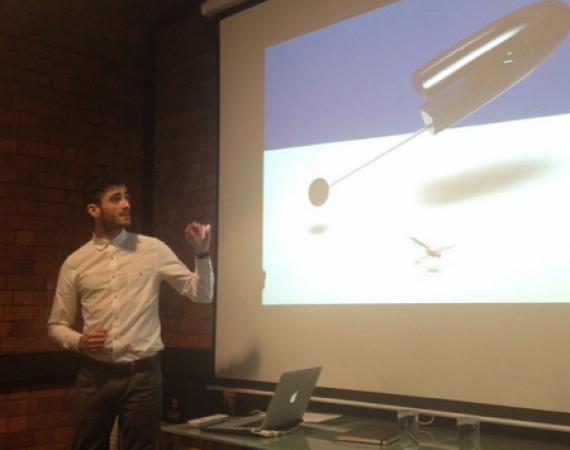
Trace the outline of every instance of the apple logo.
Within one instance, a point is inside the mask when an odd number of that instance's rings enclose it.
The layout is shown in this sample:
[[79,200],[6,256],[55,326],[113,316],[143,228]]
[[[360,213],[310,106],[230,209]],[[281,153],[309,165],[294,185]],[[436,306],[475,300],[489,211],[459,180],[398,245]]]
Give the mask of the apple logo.
[[297,391],[291,396],[290,401],[290,403],[294,403],[296,400],[298,395],[298,391]]

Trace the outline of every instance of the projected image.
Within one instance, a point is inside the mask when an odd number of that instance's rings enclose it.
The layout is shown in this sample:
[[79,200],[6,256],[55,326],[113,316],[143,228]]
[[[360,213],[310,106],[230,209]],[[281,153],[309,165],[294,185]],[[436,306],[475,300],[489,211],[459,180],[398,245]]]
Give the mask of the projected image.
[[264,304],[395,303],[487,303],[570,302],[567,261],[570,256],[570,215],[564,212],[564,192],[570,192],[570,151],[567,131],[570,124],[570,81],[566,75],[570,65],[570,1],[479,0],[462,2],[405,0],[268,48],[265,55],[265,129],[263,227]]

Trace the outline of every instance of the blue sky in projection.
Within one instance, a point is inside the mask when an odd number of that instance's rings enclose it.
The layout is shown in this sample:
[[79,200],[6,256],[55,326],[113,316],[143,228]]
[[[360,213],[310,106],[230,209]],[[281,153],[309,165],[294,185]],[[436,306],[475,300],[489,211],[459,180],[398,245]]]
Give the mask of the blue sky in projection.
[[[533,1],[527,0],[403,0],[393,4],[266,49],[265,60],[265,149],[276,149],[415,132],[424,127],[419,108],[425,100],[412,86],[412,73],[425,63],[492,22]],[[454,126],[463,126],[570,112],[570,38],[567,37],[550,58],[519,83]],[[570,6],[570,0],[563,1]]]

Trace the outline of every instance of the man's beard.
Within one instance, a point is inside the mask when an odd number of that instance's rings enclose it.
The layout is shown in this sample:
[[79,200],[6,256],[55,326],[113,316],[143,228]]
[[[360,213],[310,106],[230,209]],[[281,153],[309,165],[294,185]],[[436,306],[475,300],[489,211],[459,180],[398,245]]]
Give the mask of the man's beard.
[[108,215],[104,213],[101,217],[101,223],[102,227],[109,231],[113,230],[115,231],[131,225],[130,214],[128,219],[121,216],[114,216]]

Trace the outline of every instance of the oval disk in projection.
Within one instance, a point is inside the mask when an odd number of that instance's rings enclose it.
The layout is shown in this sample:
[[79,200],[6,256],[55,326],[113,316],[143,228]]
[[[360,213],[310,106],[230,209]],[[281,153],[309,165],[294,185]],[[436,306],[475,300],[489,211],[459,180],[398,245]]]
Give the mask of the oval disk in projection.
[[309,188],[309,198],[311,202],[314,206],[320,206],[324,204],[327,200],[329,195],[329,185],[327,181],[322,178],[316,178],[311,184]]

